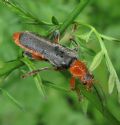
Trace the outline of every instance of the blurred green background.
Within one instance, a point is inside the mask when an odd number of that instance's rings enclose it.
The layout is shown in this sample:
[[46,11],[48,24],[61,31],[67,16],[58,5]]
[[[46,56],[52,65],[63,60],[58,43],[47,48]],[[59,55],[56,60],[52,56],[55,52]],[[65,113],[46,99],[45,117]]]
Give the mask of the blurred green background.
[[[35,85],[32,77],[21,79],[20,76],[24,73],[20,70],[29,70],[25,67],[20,69],[15,70],[5,81],[0,83],[1,84],[7,84],[6,90],[12,94],[24,107],[26,111],[21,111],[17,106],[13,104],[7,96],[0,94],[0,125],[62,125],[105,125],[110,123],[94,108],[94,105],[90,105],[88,101],[84,98],[81,102],[79,102],[75,93],[74,92],[64,93],[66,92],[56,90],[52,88],[46,88],[47,98],[42,100],[37,89]],[[92,0],[91,2],[79,16],[77,19],[79,21],[85,22],[92,25],[100,32],[106,35],[112,36],[116,38],[120,39],[120,0]],[[46,29],[44,29],[39,26],[32,25],[28,25],[23,22],[20,22],[20,17],[12,12],[9,8],[7,8],[4,4],[0,3],[0,68],[2,65],[2,61],[8,61],[13,60],[17,58],[20,50],[14,43],[12,39],[12,34],[17,31],[27,31],[25,30],[36,32],[43,35],[46,33]],[[36,17],[47,22],[51,22],[51,17],[55,16],[61,23],[66,17],[74,8],[79,2],[79,0],[32,0],[16,0],[16,2],[26,10],[31,12]],[[106,66],[104,60],[100,66],[96,69],[94,73],[97,80],[101,84],[102,88],[106,95],[109,107],[114,115],[120,120],[120,106],[117,99],[116,87],[112,95],[108,95],[108,86],[107,82],[108,78],[108,74]],[[45,71],[40,74],[42,79],[47,80],[69,89],[69,83],[70,75],[66,73],[62,73],[54,71]],[[114,66],[119,76],[120,76],[120,43],[112,42],[105,42],[106,46]],[[46,62],[37,62],[37,67],[48,65]],[[94,45],[96,50],[99,50],[98,46]]]

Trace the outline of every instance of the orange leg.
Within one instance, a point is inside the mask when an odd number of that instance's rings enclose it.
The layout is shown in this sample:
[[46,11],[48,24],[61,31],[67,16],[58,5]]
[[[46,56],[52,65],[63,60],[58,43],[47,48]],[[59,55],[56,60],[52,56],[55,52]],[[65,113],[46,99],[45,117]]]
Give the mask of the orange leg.
[[75,78],[72,76],[70,80],[70,89],[73,90],[75,89]]

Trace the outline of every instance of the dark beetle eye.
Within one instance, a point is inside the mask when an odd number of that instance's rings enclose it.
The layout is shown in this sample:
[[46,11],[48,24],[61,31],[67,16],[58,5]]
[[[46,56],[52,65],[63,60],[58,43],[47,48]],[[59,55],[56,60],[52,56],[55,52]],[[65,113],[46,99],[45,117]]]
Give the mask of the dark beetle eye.
[[95,77],[91,74],[86,74],[84,78],[85,81],[88,81],[94,78]]

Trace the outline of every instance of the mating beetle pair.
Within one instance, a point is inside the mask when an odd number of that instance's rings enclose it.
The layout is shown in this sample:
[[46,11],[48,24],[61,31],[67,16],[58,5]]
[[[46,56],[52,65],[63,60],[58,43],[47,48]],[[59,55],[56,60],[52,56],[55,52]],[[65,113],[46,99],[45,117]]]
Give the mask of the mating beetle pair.
[[[16,44],[25,50],[25,53],[30,56],[34,59],[41,60],[46,60],[50,62],[56,69],[68,69],[69,71],[72,75],[70,82],[70,86],[72,90],[73,89],[75,88],[75,78],[78,78],[87,88],[91,88],[92,85],[94,80],[93,76],[88,70],[84,62],[80,61],[77,57],[76,53],[72,50],[65,47],[61,45],[56,42],[52,43],[51,41],[44,38],[40,36],[35,34],[36,33],[26,32],[16,32],[15,34],[14,32],[13,38]],[[34,74],[35,72],[33,71],[32,73]]]

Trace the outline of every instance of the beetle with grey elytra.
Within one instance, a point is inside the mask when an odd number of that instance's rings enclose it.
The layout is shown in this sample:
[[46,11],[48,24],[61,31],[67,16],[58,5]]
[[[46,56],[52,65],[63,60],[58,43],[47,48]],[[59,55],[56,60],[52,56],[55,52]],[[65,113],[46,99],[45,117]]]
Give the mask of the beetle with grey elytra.
[[68,48],[57,43],[54,43],[49,40],[34,33],[28,32],[15,32],[13,36],[15,43],[22,48],[29,54],[27,55],[31,55],[33,59],[43,60],[47,60],[55,67],[59,69],[69,69],[69,70],[72,75],[72,77],[70,81],[71,87],[73,90],[75,87],[75,78],[77,78],[84,84],[89,88],[92,86],[93,80],[93,76],[88,70],[86,66],[83,61],[78,60],[78,59],[77,55],[75,51]]

